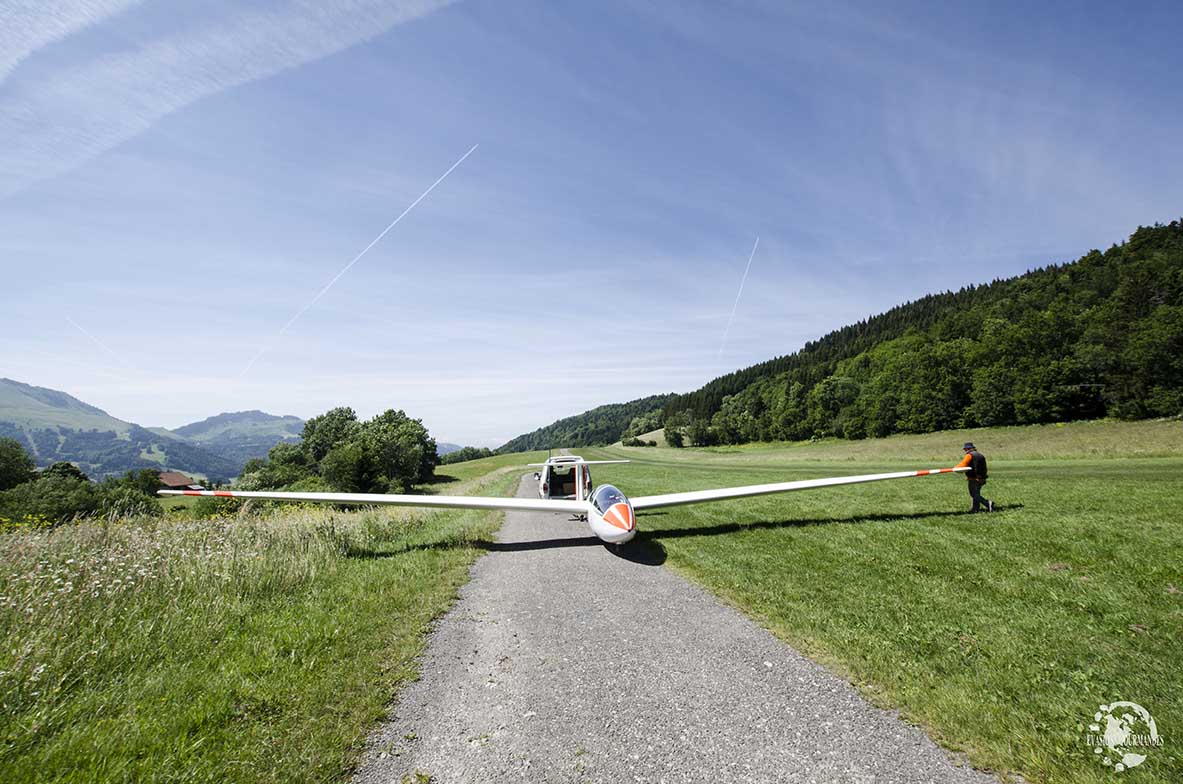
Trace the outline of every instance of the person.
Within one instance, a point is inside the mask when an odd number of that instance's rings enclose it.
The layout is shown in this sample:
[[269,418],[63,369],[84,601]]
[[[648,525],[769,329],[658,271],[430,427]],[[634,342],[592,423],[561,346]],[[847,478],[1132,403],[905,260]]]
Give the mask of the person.
[[965,454],[957,468],[968,467],[970,471],[966,473],[968,488],[972,501],[971,512],[987,511],[992,512],[995,508],[993,502],[986,499],[981,495],[981,489],[987,480],[987,467],[986,458],[978,451],[972,442],[966,442],[963,447]]

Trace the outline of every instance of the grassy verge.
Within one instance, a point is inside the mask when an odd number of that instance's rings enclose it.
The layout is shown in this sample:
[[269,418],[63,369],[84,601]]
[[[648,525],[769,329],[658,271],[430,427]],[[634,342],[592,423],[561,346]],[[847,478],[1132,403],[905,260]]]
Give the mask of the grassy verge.
[[[262,519],[195,521],[130,520],[116,524],[86,523],[46,532],[23,532],[0,536],[0,781],[278,781],[338,780],[347,771],[369,728],[381,715],[400,684],[412,677],[428,623],[448,607],[480,550],[471,544],[491,537],[500,515],[483,511],[418,513],[376,511],[343,513],[321,508],[288,509]],[[518,476],[506,466],[466,467],[466,491],[509,495]]]
[[[641,513],[642,533],[665,548],[669,564],[751,615],[790,643],[845,674],[878,703],[895,706],[949,748],[964,750],[976,766],[1020,773],[1031,782],[1108,782],[1116,775],[1098,762],[1084,738],[1097,706],[1120,699],[1139,703],[1153,714],[1166,743],[1126,775],[1147,783],[1183,781],[1183,481],[1183,425],[1175,423],[1090,423],[1059,428],[1007,428],[970,434],[992,459],[987,495],[1005,508],[992,516],[963,514],[969,503],[964,480],[949,475]],[[637,460],[630,466],[602,466],[595,480],[612,481],[634,496],[685,489],[951,464],[958,456],[961,434],[940,436],[900,437],[875,442],[774,445],[701,452],[613,448],[595,454]]]

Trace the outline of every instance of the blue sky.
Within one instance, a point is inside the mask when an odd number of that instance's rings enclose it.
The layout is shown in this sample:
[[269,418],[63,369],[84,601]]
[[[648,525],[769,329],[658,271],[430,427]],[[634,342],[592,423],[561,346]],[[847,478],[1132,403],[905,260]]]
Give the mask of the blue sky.
[[[786,353],[837,327],[931,292],[1011,275],[1121,241],[1137,226],[1183,215],[1180,18],[1173,3],[914,4],[413,2],[356,0],[209,2],[183,7],[157,0],[71,0],[45,5],[0,0],[0,375],[65,390],[126,420],[172,427],[222,411],[255,408],[307,417],[344,403],[366,416],[392,406],[422,418],[439,440],[490,445],[594,405],[698,386],[721,373]],[[284,332],[283,327],[362,249],[475,144],[480,146]],[[760,241],[724,347],[723,337],[755,237]]]

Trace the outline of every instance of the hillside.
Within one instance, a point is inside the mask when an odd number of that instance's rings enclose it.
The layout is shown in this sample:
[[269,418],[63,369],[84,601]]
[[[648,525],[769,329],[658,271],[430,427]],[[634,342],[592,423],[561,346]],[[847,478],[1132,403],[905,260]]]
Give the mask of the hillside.
[[233,476],[237,469],[235,462],[171,435],[164,435],[118,419],[61,391],[38,387],[4,378],[0,380],[0,437],[14,438],[32,455],[37,465],[43,467],[59,461],[73,462],[95,479],[143,468],[173,469],[208,476],[223,478]]
[[0,422],[19,428],[41,429],[61,427],[76,430],[100,430],[126,434],[132,425],[109,415],[100,409],[85,403],[64,392],[30,385],[7,378],[0,378]]
[[666,405],[675,396],[666,394],[637,399],[626,403],[604,405],[571,417],[565,418],[527,434],[516,437],[497,450],[503,453],[567,447],[574,447],[609,444],[619,440],[634,418],[639,417]]
[[259,412],[224,414],[172,431],[161,428],[149,429],[117,418],[66,393],[5,378],[0,380],[0,436],[16,439],[42,468],[60,460],[74,463],[95,480],[143,468],[169,469],[223,480],[237,475],[247,458],[264,455],[276,442],[298,436],[303,423],[295,417],[277,417]]
[[1127,242],[1103,252],[1093,251],[1075,262],[1041,268],[1013,278],[921,298],[828,334],[796,352],[717,378],[695,391],[674,397],[664,409],[666,423],[682,427],[691,442],[700,444],[802,439],[831,436],[858,438],[959,428],[1092,419],[1107,416],[1129,419],[1175,415],[1183,411],[1183,221],[1138,229]]
[[171,434],[199,447],[206,449],[234,463],[240,468],[249,458],[264,457],[277,442],[298,442],[304,426],[303,420],[294,416],[278,416],[255,410],[240,412],[224,413],[174,429]]

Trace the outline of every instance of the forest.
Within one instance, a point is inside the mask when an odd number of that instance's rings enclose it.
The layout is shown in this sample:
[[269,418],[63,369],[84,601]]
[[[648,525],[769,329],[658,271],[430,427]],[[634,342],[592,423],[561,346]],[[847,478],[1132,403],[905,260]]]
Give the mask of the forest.
[[[642,417],[667,404],[674,396],[667,394],[647,397],[623,403],[600,406],[575,416],[565,418],[530,433],[518,436],[496,450],[501,453],[519,452],[543,449],[609,444],[619,440],[637,417]],[[660,428],[660,421],[655,421],[653,429]]]
[[1179,415],[1183,410],[1183,220],[1168,224],[1139,228],[1127,241],[1104,252],[1092,251],[1075,262],[1038,269],[1016,277],[928,296],[835,331],[793,353],[715,379],[697,391],[674,397],[663,409],[667,441],[703,445],[835,437],[853,439],[967,427],[1041,423],[1109,417],[1133,419]]

